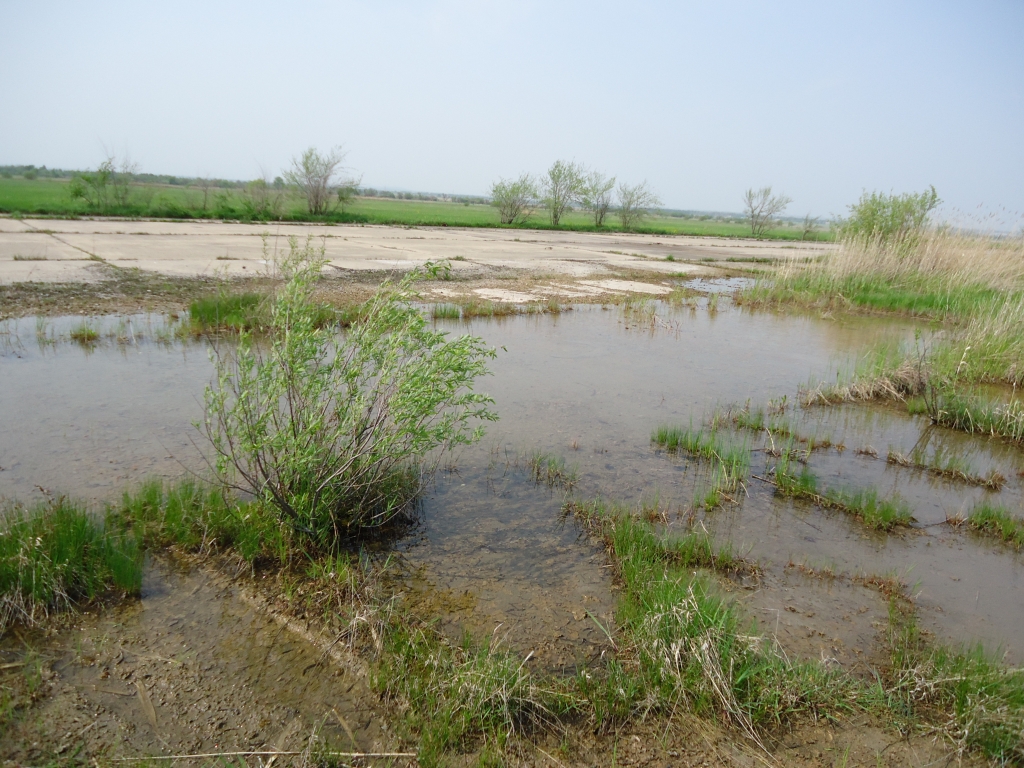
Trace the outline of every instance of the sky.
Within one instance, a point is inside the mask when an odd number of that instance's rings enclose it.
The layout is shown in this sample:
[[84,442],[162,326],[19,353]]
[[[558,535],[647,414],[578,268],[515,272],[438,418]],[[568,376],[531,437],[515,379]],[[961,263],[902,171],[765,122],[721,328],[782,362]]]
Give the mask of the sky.
[[841,215],[864,191],[909,192],[936,185],[947,218],[988,213],[1020,220],[1024,206],[1024,1],[836,2],[490,2],[483,0],[312,2],[0,2],[0,163],[82,169],[94,167],[110,152],[129,155],[146,172],[242,179],[279,175],[304,148],[344,146],[347,164],[367,187],[484,195],[497,178],[543,172],[555,159],[574,160],[633,184],[646,179],[668,208],[738,212],[744,189],[768,185],[792,198],[787,215]]

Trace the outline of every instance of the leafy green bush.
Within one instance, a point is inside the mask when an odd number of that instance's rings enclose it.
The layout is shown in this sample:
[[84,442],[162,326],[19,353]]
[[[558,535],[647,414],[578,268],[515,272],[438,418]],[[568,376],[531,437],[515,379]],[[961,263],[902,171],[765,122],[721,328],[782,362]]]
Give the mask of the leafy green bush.
[[480,420],[495,420],[490,397],[472,392],[473,380],[487,372],[485,361],[496,354],[478,338],[466,335],[454,338],[432,329],[414,302],[413,284],[424,273],[415,271],[397,283],[384,282],[343,337],[319,325],[312,292],[324,264],[323,251],[292,241],[289,254],[278,265],[285,280],[271,306],[268,338],[259,342],[248,332],[242,332],[236,352],[217,355],[217,383],[207,389],[205,431],[215,449],[217,470],[224,482],[271,504],[309,548],[333,549],[340,538],[389,522],[411,502],[445,450],[481,438]]
[[935,189],[932,185],[929,190],[919,193],[908,193],[900,195],[890,195],[878,192],[864,193],[858,202],[850,207],[850,215],[841,228],[842,234],[850,237],[874,240],[887,244],[900,244],[913,245],[927,223],[929,214],[940,202]]

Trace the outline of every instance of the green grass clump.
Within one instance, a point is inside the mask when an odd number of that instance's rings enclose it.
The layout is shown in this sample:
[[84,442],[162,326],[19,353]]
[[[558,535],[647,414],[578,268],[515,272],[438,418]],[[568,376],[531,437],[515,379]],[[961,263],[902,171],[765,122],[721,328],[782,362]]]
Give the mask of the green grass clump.
[[968,525],[977,530],[998,537],[1018,550],[1024,547],[1024,519],[1012,516],[1005,508],[984,502],[972,509],[967,519]]
[[135,595],[141,587],[141,553],[136,539],[108,520],[106,524],[88,513],[85,508],[61,497],[27,510],[14,506],[0,514],[0,634],[13,622],[20,621],[30,625],[40,622],[53,612],[63,610],[77,603],[91,601],[112,590]]
[[457,304],[449,303],[434,304],[431,310],[431,315],[433,319],[461,319],[461,309]]
[[1024,406],[1017,400],[1002,402],[951,391],[939,396],[932,412],[933,421],[942,426],[967,432],[1001,437],[1018,442],[1024,442]]
[[94,326],[87,322],[83,321],[74,327],[70,332],[70,338],[74,341],[82,345],[91,345],[97,342],[100,337],[99,331]]
[[257,293],[248,292],[244,293],[221,293],[193,301],[189,309],[189,317],[194,327],[200,331],[224,329],[233,330],[250,330],[263,327],[266,323],[265,297]]
[[671,452],[683,451],[697,458],[717,461],[724,467],[729,476],[738,480],[742,478],[749,469],[750,459],[749,448],[745,445],[727,445],[714,429],[709,432],[674,426],[662,425],[652,433],[652,442]]
[[145,482],[135,490],[125,492],[119,505],[114,506],[111,513],[123,525],[132,529],[139,540],[148,548],[179,547],[187,551],[206,552],[232,548],[248,561],[262,560],[283,563],[288,561],[292,550],[292,533],[273,512],[260,503],[239,503],[227,498],[223,489],[188,479],[173,484],[154,479]]
[[990,659],[980,647],[966,650],[928,644],[921,636],[914,617],[904,613],[894,604],[890,606],[889,640],[891,661],[885,695],[888,708],[901,721],[912,724],[915,718],[934,721],[940,718],[944,721],[938,727],[953,743],[960,755],[969,750],[978,750],[1002,765],[1024,765],[1024,670],[1006,667]]
[[896,527],[909,525],[914,520],[911,508],[901,497],[880,498],[875,488],[854,490],[840,489],[830,489],[826,491],[826,498],[833,504],[858,517],[868,526],[877,530],[889,531]]
[[566,681],[539,681],[527,666],[524,658],[495,643],[475,643],[467,637],[460,645],[453,644],[431,629],[395,621],[384,632],[382,653],[378,655],[371,677],[371,684],[383,697],[407,702],[409,724],[419,736],[418,764],[425,766],[444,764],[445,754],[467,750],[481,741],[499,753],[513,737],[536,731],[576,712],[580,702]]

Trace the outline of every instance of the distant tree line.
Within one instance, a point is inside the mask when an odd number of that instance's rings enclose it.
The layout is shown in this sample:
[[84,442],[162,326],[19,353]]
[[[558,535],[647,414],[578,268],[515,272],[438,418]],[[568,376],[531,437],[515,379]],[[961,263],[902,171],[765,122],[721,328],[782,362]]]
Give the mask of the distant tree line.
[[490,201],[498,210],[501,224],[520,225],[526,223],[539,209],[545,212],[552,226],[558,226],[566,214],[575,209],[585,210],[595,227],[601,228],[610,214],[617,215],[624,230],[636,229],[649,214],[651,210],[662,202],[645,181],[633,186],[597,171],[588,169],[580,163],[558,160],[551,165],[546,173],[537,178],[528,173],[510,179],[502,178],[492,184]]

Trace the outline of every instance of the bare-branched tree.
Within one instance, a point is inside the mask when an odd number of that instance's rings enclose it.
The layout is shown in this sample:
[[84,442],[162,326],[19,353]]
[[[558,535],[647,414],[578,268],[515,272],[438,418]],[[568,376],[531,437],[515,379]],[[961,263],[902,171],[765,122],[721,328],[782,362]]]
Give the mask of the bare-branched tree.
[[538,196],[536,184],[530,175],[525,173],[516,179],[501,179],[493,184],[490,192],[491,204],[498,208],[500,220],[502,224],[512,225],[524,223],[532,213]]
[[282,191],[272,185],[264,171],[261,177],[246,184],[242,191],[242,203],[244,212],[249,218],[257,220],[271,220],[280,218],[283,208],[283,198]]
[[343,177],[343,169],[341,165],[347,155],[339,146],[322,155],[316,148],[310,147],[299,157],[293,158],[291,169],[285,172],[284,177],[291,184],[297,187],[307,200],[308,212],[312,215],[323,215],[329,212],[337,190],[347,186],[356,187],[358,180]]
[[648,183],[645,181],[637,185],[619,184],[617,189],[618,203],[619,201],[618,212],[623,229],[630,230],[635,229],[649,213],[649,209],[661,204],[660,198],[649,188]]
[[809,212],[805,217],[802,227],[801,238],[803,240],[809,240],[815,237],[818,229],[819,221],[819,217],[812,217]]
[[591,215],[596,227],[601,227],[612,205],[612,192],[616,183],[616,177],[607,178],[600,172],[595,171],[590,173],[585,177],[581,197],[581,204]]
[[783,194],[773,195],[771,185],[758,190],[748,189],[744,196],[744,213],[749,223],[754,237],[761,237],[771,228],[777,216],[793,201]]
[[585,184],[584,170],[581,164],[573,162],[556,161],[548,170],[546,175],[542,179],[542,201],[549,213],[552,226],[558,226],[565,213],[572,208],[573,204],[580,202]]

